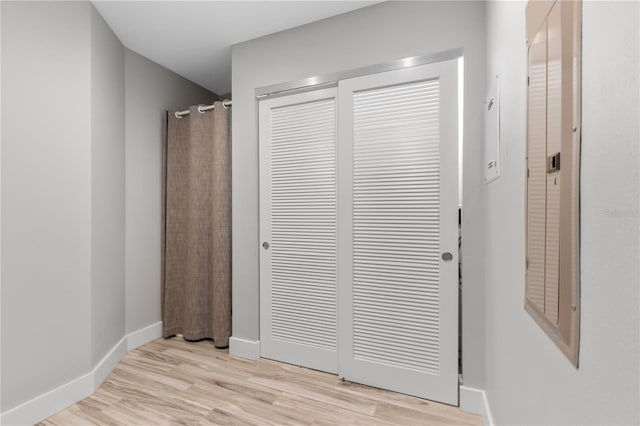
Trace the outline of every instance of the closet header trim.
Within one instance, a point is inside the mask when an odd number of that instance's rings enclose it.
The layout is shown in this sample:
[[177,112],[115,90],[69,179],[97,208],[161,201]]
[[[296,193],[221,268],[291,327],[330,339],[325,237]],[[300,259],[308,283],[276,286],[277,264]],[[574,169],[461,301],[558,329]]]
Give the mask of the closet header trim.
[[255,90],[256,99],[262,99],[268,97],[274,97],[292,94],[294,92],[303,92],[320,88],[336,86],[338,81],[350,78],[400,69],[444,61],[458,58],[463,56],[463,48],[458,48],[421,56],[409,57],[389,62],[351,69],[298,80],[261,87]]

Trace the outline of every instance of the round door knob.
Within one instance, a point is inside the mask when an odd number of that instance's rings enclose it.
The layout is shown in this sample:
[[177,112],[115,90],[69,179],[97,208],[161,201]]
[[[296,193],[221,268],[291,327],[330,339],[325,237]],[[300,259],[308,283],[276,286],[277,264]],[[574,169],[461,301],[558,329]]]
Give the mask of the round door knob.
[[450,262],[453,258],[453,257],[452,253],[448,252],[444,252],[442,255],[442,259],[447,262]]
[[268,249],[269,247],[269,243],[265,241],[262,245],[264,249]]

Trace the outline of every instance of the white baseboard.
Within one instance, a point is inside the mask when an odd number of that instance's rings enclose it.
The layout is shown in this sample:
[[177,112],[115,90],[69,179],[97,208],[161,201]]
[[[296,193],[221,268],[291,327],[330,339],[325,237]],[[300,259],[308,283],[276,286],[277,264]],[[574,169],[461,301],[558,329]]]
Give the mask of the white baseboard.
[[132,332],[127,335],[127,351],[131,351],[151,341],[162,337],[162,321],[158,322],[143,328],[136,331]]
[[482,415],[483,419],[483,425],[488,426],[493,426],[494,424],[491,412],[486,393],[484,390],[479,389],[466,386],[459,386],[460,408],[461,410],[472,413]]
[[115,367],[123,356],[127,353],[127,336],[124,336],[97,364],[92,371],[94,383],[93,384],[93,389],[97,389],[100,385],[107,377]]
[[106,378],[124,355],[129,351],[162,336],[162,322],[158,322],[124,336],[102,359],[90,372],[63,385],[47,392],[19,405],[5,412],[0,415],[0,424],[5,426],[24,425],[32,425],[81,400],[92,394]]
[[229,354],[233,356],[251,360],[255,360],[260,358],[260,341],[253,341],[235,337],[231,337],[229,341]]
[[3,426],[26,425],[31,425],[35,424],[66,407],[76,402],[85,398],[94,392],[94,376],[93,371],[45,393],[5,412],[0,416],[0,422]]

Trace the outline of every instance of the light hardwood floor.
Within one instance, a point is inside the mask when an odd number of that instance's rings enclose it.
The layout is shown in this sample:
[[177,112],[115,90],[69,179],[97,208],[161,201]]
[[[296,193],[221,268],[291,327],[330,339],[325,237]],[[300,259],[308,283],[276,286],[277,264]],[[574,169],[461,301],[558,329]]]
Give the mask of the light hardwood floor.
[[128,353],[94,394],[43,421],[39,425],[211,425],[475,425],[483,423],[481,417],[463,412],[457,408],[396,393],[342,381],[333,375],[269,360],[248,361],[229,356],[228,351],[215,349],[209,341],[190,343],[178,338],[166,340],[159,339]]

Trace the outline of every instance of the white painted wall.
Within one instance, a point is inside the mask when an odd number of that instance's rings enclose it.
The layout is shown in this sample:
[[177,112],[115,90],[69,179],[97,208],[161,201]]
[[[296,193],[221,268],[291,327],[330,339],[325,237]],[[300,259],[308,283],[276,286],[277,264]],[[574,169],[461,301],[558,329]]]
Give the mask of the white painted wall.
[[580,365],[577,371],[524,310],[524,198],[526,115],[526,81],[525,2],[498,2],[487,5],[487,77],[500,73],[501,111],[501,178],[486,188],[483,200],[487,239],[484,249],[486,298],[486,389],[496,424],[636,424],[640,423],[638,382],[639,374],[638,212],[639,70],[639,4],[635,2],[583,2],[583,98],[581,179],[581,332]]
[[[213,101],[214,94],[125,49],[90,3],[86,2],[2,2],[2,108],[1,253],[2,273],[1,327],[2,413],[89,373],[127,333],[131,333],[160,322],[161,214],[162,153],[164,110]],[[147,329],[139,339],[156,332]]]
[[91,71],[90,5],[86,3],[2,2],[2,182],[2,331],[2,411],[53,388],[89,371],[91,364]]
[[[2,243],[1,245],[2,237],[2,229],[1,225],[2,221],[2,198],[0,194],[0,333],[1,335],[2,325],[2,269],[1,267],[2,263]],[[2,99],[2,8],[0,5],[0,99]],[[2,175],[1,171],[2,157],[2,103],[0,100],[0,193],[1,195],[2,183]],[[2,373],[1,371],[2,361],[1,340],[0,343],[0,384],[2,383]],[[2,387],[0,386],[0,414],[2,411]]]
[[298,79],[457,48],[464,48],[465,85],[464,170],[464,246],[463,255],[465,288],[463,296],[464,378],[466,384],[482,387],[484,366],[484,315],[483,260],[482,157],[483,113],[485,60],[484,3],[480,2],[387,2],[236,45],[232,49],[233,101],[233,237],[233,337],[252,341],[259,340],[259,239],[257,105],[255,97],[256,88]]
[[125,200],[124,65],[124,47],[96,10],[91,6],[91,123],[92,147],[91,151],[92,215],[92,361],[95,366],[125,334]]
[[126,332],[128,333],[160,321],[161,270],[162,194],[162,151],[164,136],[163,131],[167,110],[183,109],[191,105],[212,103],[216,95],[132,51],[125,49],[126,183]]

